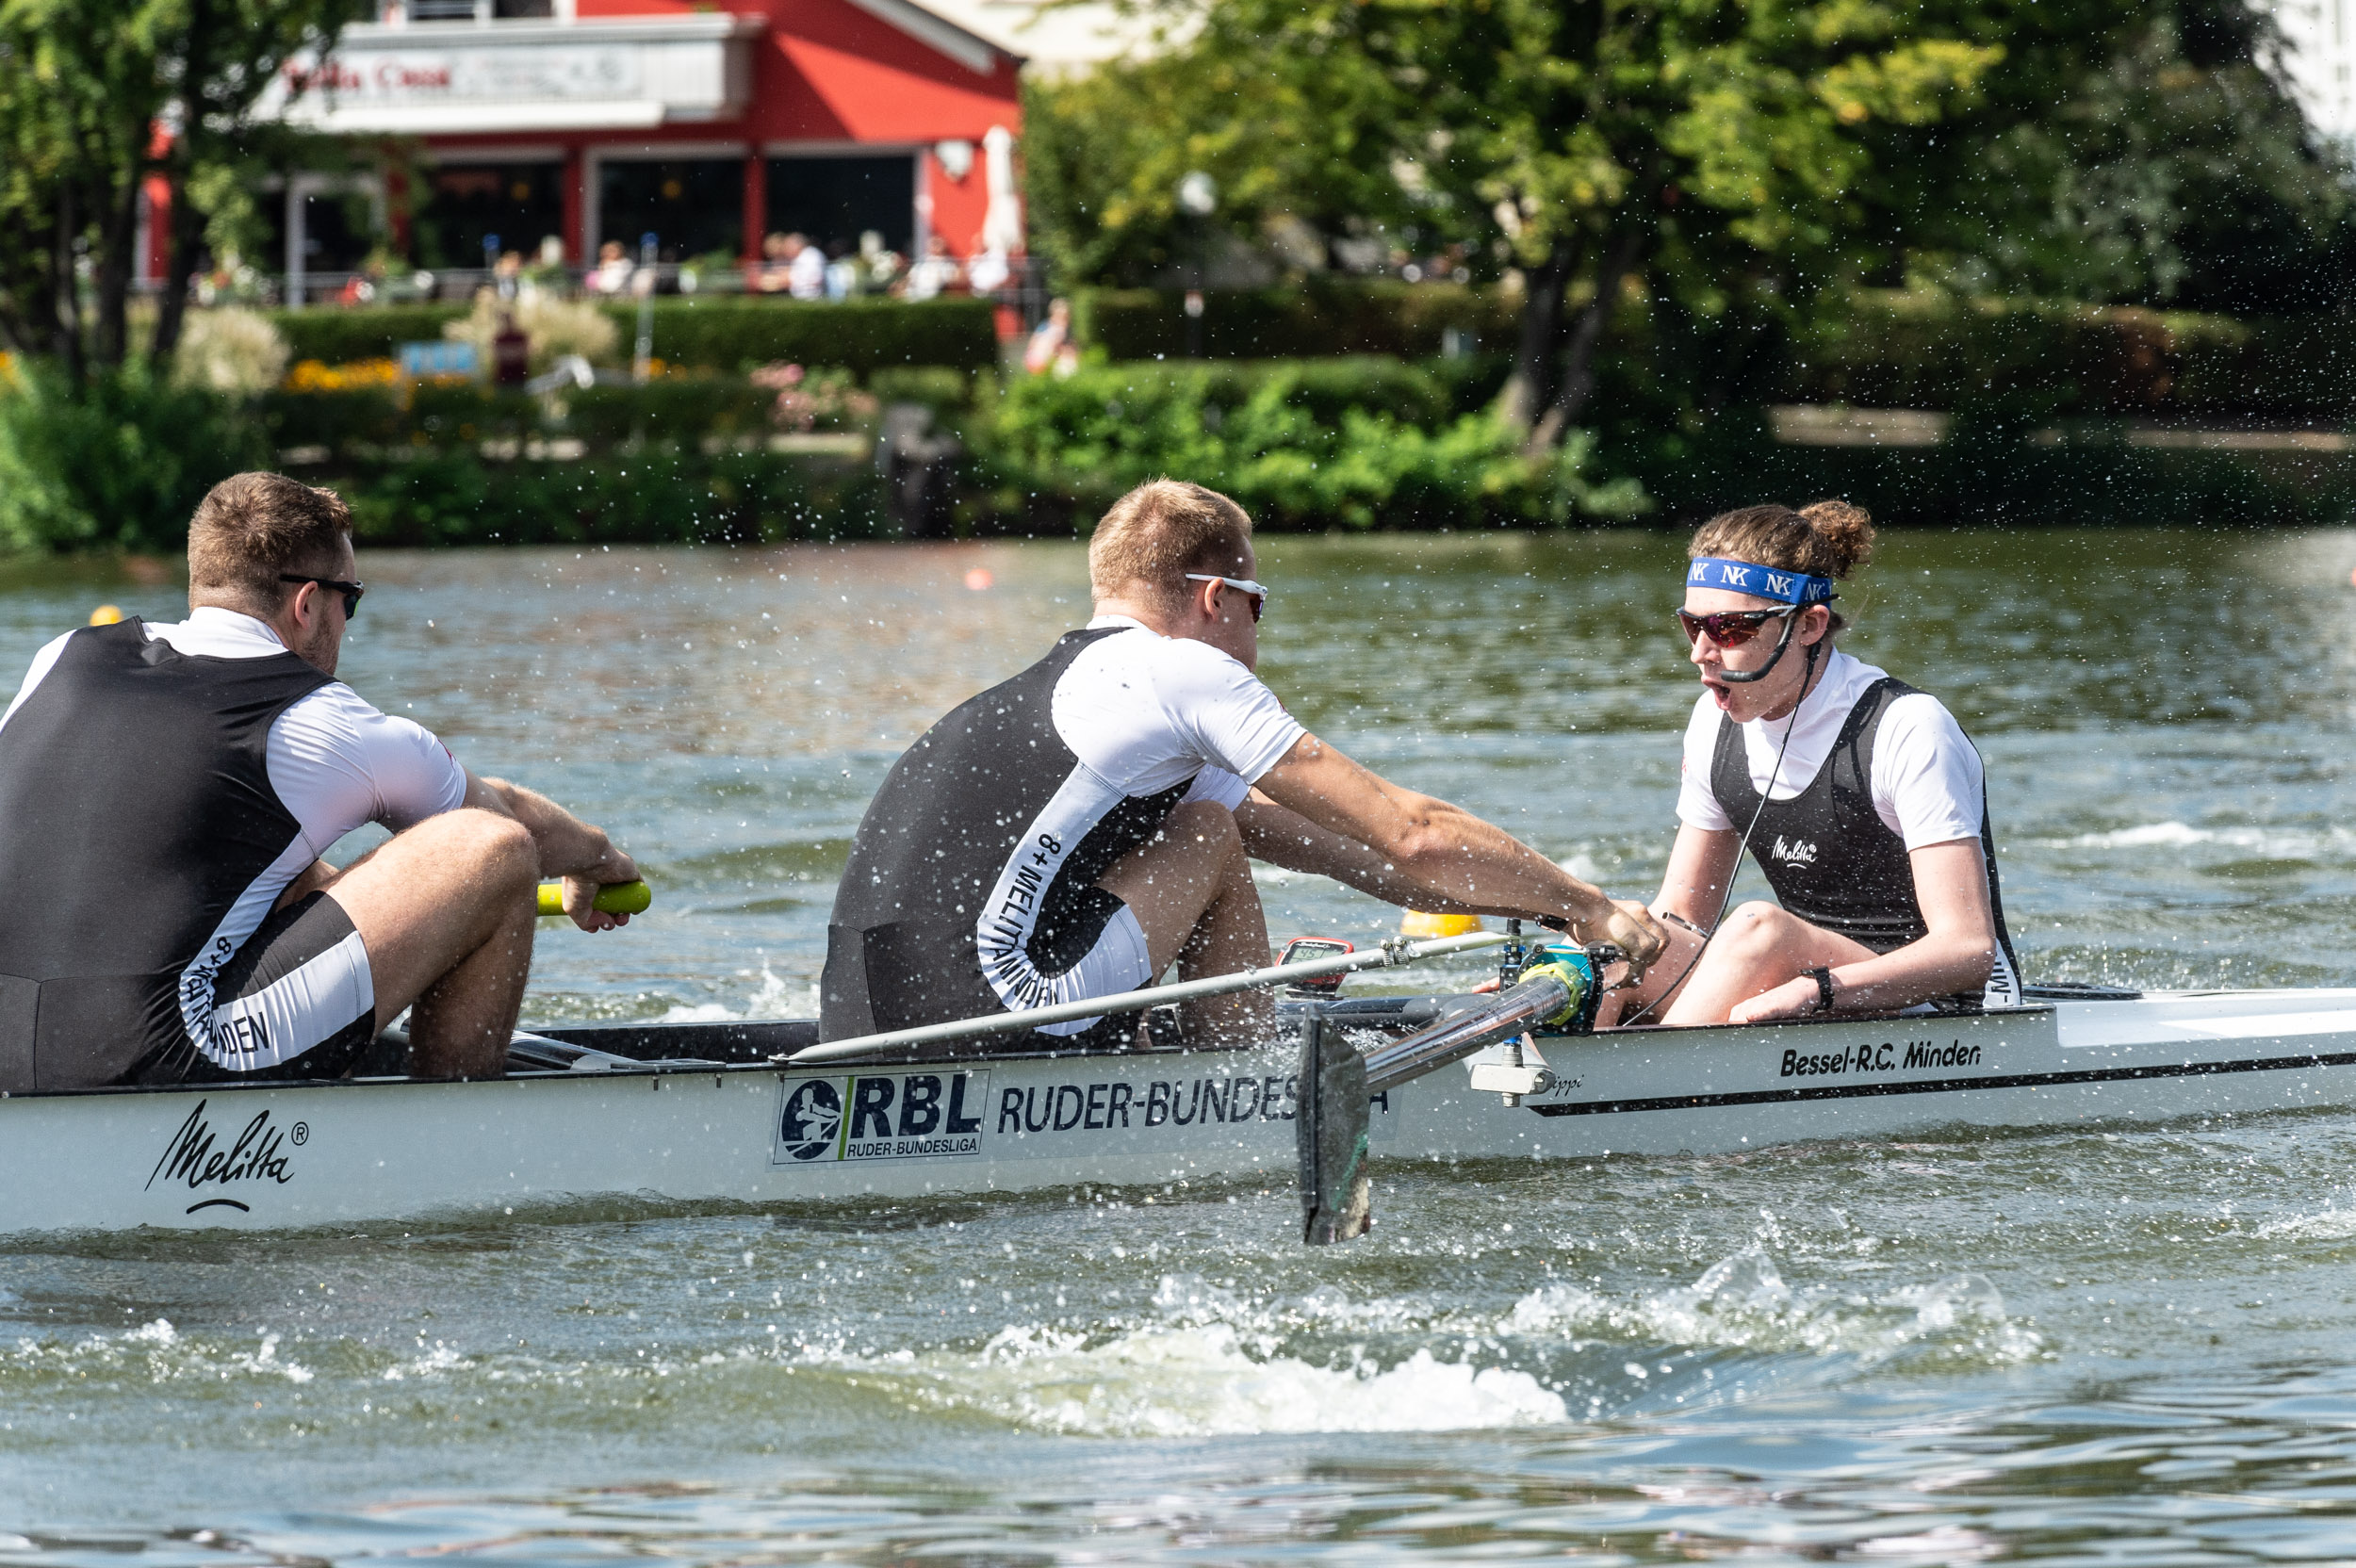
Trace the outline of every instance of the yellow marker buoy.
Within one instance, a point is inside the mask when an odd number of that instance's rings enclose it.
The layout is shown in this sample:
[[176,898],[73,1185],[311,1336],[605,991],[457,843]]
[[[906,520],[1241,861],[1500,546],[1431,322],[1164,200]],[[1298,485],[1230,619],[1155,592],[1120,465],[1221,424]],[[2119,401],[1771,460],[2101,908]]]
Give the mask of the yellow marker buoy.
[[1481,919],[1478,915],[1454,913],[1432,913],[1409,909],[1402,912],[1400,934],[1408,938],[1428,939],[1458,936],[1479,932],[1483,929]]
[[[603,886],[596,896],[594,906],[598,911],[611,914],[638,914],[648,908],[651,903],[651,891],[644,879]],[[542,917],[563,916],[562,883],[552,881],[540,884],[537,892],[537,912]]]
[[118,624],[125,618],[118,606],[110,603],[98,606],[90,613],[88,624],[93,626],[101,626]]

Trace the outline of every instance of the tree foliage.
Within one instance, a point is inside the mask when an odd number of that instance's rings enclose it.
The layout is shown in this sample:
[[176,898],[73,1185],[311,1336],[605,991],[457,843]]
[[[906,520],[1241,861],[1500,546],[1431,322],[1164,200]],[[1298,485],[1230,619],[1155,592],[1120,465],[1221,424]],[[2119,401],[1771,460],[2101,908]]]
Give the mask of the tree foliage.
[[[53,356],[73,386],[81,386],[90,368],[119,366],[131,349],[127,310],[144,185],[156,178],[169,197],[169,278],[184,281],[194,269],[205,228],[201,194],[251,158],[258,142],[253,111],[272,79],[299,53],[325,49],[363,0],[0,0],[0,339],[18,351]],[[159,364],[173,351],[186,301],[184,288],[165,289],[149,351]]]
[[1077,279],[1142,282],[1193,242],[1174,192],[1190,170],[1214,176],[1226,234],[1262,243],[1306,231],[1431,253],[1454,244],[1474,272],[1515,271],[1526,284],[1515,368],[1504,410],[1545,446],[1588,407],[1599,338],[1630,290],[1692,323],[1741,314],[1770,320],[1829,284],[1862,282],[2039,292],[2090,300],[2229,306],[2254,275],[2286,298],[2346,226],[2341,170],[2315,143],[2266,62],[2271,35],[2239,0],[1178,0],[1167,12],[1175,49],[1035,90],[1030,130],[1034,219],[1044,251]]

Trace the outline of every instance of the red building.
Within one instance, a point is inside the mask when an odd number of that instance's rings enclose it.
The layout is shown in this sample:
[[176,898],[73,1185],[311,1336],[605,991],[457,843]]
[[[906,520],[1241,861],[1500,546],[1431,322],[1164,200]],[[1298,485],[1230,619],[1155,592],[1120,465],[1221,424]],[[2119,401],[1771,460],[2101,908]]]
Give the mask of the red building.
[[603,242],[654,236],[663,261],[758,257],[764,235],[795,230],[826,249],[854,249],[870,234],[904,255],[921,255],[936,235],[955,255],[1022,250],[1022,218],[1012,172],[1021,122],[1017,56],[908,0],[384,0],[378,21],[348,28],[331,57],[290,72],[265,107],[291,122],[386,146],[391,176],[292,175],[284,188],[284,269],[292,282],[345,272],[384,235],[421,269],[480,269],[488,244],[532,255],[551,239],[572,266],[587,265]]

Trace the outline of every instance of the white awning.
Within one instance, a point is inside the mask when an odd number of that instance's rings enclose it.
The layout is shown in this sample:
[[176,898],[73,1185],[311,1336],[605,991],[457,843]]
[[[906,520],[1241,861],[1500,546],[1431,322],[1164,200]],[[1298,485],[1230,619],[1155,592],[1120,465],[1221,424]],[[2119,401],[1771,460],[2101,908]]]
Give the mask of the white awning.
[[291,62],[263,100],[261,113],[327,132],[417,134],[646,127],[733,119],[744,113],[751,89],[750,40],[763,29],[760,17],[692,12],[679,16],[571,23],[503,23],[488,24],[358,24],[347,28],[325,62],[306,57]]

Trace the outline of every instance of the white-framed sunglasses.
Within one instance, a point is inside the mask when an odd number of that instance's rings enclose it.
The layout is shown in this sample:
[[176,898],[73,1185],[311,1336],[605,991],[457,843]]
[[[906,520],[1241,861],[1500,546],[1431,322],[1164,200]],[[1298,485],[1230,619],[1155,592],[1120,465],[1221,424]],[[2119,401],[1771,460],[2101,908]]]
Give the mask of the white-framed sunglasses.
[[1186,580],[1213,582],[1235,589],[1251,597],[1251,612],[1252,621],[1256,626],[1264,612],[1270,592],[1268,587],[1251,580],[1235,578],[1215,574],[1186,573]]

